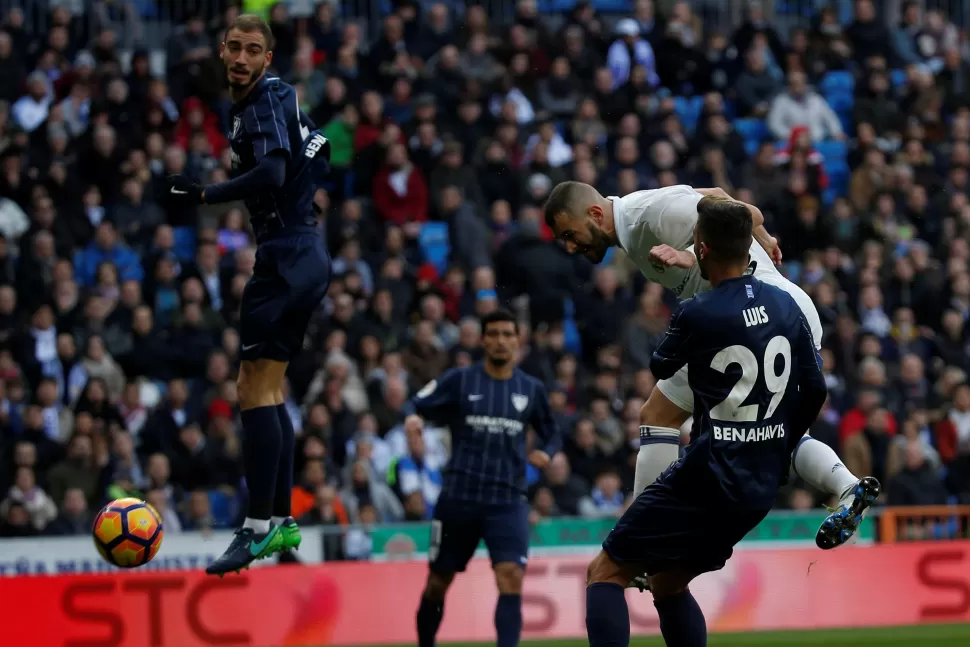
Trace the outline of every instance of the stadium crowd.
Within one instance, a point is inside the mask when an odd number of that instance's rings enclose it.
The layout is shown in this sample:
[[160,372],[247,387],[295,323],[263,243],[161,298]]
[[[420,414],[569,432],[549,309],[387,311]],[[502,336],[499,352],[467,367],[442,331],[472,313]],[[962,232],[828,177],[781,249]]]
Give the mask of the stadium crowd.
[[[333,2],[318,3],[311,17],[289,20],[285,3],[267,9],[277,40],[273,71],[298,87],[304,109],[332,142],[332,175],[315,197],[334,262],[333,285],[289,374],[288,406],[299,437],[294,512],[303,524],[341,525],[431,518],[449,440],[444,430],[403,428],[401,410],[410,394],[448,368],[478,358],[479,316],[505,304],[523,315],[521,368],[545,381],[567,445],[544,472],[529,474],[534,517],[618,515],[631,491],[641,405],[655,384],[646,367],[676,302],[657,285],[645,284],[617,250],[598,268],[564,254],[542,221],[541,205],[555,183],[577,178],[610,195],[677,184],[716,186],[761,208],[785,255],[784,271],[813,295],[825,327],[823,361],[831,398],[811,433],[836,449],[852,472],[881,478],[889,505],[970,503],[970,395],[967,323],[970,316],[970,66],[966,44],[945,14],[906,1],[896,23],[876,15],[871,0],[857,0],[849,17],[823,6],[807,27],[780,34],[755,0],[733,33],[715,31],[684,2],[634,1],[625,15],[602,15],[586,0],[562,14],[539,15],[534,0],[519,0],[512,19],[500,25],[482,7],[398,0],[373,38]],[[234,374],[238,359],[237,311],[256,254],[241,204],[173,210],[160,191],[166,173],[187,173],[202,182],[225,180],[230,163],[219,47],[222,27],[238,7],[212,17],[189,12],[167,44],[164,75],[154,75],[151,51],[137,48],[127,57],[112,29],[85,30],[65,6],[57,7],[44,33],[32,31],[19,10],[2,17],[0,36],[0,499],[0,536],[87,533],[96,507],[120,495],[145,496],[163,515],[167,532],[232,525],[242,480]],[[794,479],[779,506],[805,510],[824,503]]]

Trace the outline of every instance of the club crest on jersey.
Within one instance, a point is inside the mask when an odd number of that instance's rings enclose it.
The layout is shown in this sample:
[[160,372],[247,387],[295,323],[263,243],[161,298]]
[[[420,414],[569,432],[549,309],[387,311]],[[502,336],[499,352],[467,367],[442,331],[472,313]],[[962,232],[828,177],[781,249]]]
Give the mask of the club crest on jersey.
[[656,259],[651,259],[651,264],[654,270],[659,274],[664,274],[667,268],[665,264],[660,261]]
[[231,136],[232,140],[238,135],[241,128],[241,118],[237,116],[238,117],[234,117],[233,126]]
[[524,411],[527,407],[529,402],[528,396],[521,394],[512,394],[511,399],[514,408],[520,413]]

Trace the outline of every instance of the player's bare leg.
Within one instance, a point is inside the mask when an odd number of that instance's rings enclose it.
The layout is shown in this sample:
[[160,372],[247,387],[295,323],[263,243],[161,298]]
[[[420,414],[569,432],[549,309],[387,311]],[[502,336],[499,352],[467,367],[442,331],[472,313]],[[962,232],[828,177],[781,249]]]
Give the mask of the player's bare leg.
[[522,565],[512,562],[502,562],[495,565],[493,569],[499,594],[494,619],[497,636],[497,647],[515,647],[519,643],[522,627],[522,609],[521,594],[524,571]]
[[672,647],[705,647],[707,643],[707,631],[705,618],[698,604],[692,595],[688,587],[694,577],[692,573],[675,569],[649,576],[650,589],[654,598],[654,604],[658,612],[661,630],[665,643]]
[[792,455],[792,464],[796,474],[816,489],[839,496],[838,506],[821,525],[816,536],[816,543],[819,548],[830,549],[844,544],[852,537],[865,517],[869,507],[874,504],[879,495],[881,487],[879,481],[870,475],[859,479],[849,471],[830,447],[806,434],[799,441]]
[[629,586],[633,578],[644,571],[642,564],[628,564],[615,562],[605,551],[601,551],[591,562],[587,571],[586,604],[586,625],[590,647],[626,647],[630,641],[630,625],[629,612],[625,596],[625,588]]
[[454,578],[455,573],[441,573],[429,571],[425,588],[422,594],[420,605],[417,614],[417,623],[418,643],[419,647],[434,647],[436,634],[442,620],[444,603],[446,594]]
[[236,531],[234,538],[226,552],[206,569],[206,573],[221,575],[246,568],[253,561],[267,557],[282,550],[284,546],[280,527],[272,522],[272,516],[282,441],[282,433],[277,408],[282,402],[281,392],[287,364],[276,360],[258,359],[242,361],[237,383],[244,435],[244,465],[249,497],[247,515],[242,528]]

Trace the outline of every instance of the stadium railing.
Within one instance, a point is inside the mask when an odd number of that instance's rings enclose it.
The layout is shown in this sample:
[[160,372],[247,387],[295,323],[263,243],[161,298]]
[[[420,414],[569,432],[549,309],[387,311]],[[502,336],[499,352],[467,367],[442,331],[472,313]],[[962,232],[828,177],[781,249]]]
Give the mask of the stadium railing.
[[970,506],[945,506],[892,507],[881,510],[879,517],[879,541],[885,543],[962,539],[970,539]]

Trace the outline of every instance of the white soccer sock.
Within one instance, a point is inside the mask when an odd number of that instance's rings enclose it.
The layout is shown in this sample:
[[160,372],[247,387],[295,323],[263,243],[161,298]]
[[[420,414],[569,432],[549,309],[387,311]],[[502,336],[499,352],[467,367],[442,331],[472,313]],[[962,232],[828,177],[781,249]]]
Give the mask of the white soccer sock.
[[287,519],[287,517],[279,516],[272,516],[271,519],[272,523],[277,526],[282,526],[283,522]]
[[808,483],[821,491],[841,497],[846,490],[857,482],[858,478],[847,469],[833,450],[827,445],[806,434],[799,442],[792,455],[792,463],[796,474]]
[[671,428],[642,425],[640,429],[641,441],[636,463],[634,485],[634,496],[638,496],[644,489],[651,484],[679,457],[680,443],[680,430]]
[[255,519],[247,517],[244,521],[243,528],[247,528],[252,529],[255,533],[260,534],[268,532],[270,528],[270,519]]

